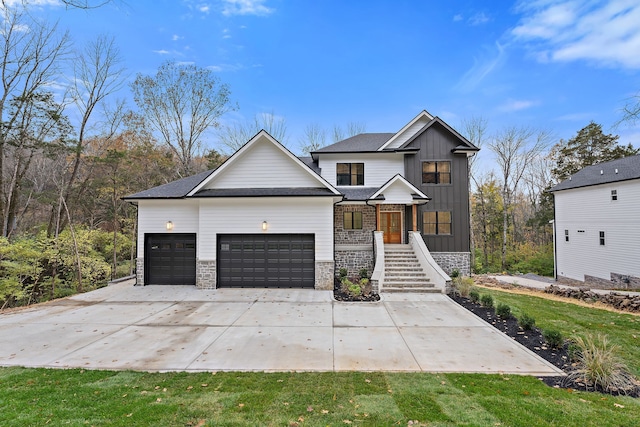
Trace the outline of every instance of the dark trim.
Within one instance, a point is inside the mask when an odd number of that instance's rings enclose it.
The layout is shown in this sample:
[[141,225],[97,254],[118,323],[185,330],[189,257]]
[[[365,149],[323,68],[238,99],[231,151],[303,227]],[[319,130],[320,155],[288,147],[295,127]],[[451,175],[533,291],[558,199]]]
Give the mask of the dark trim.
[[617,183],[631,181],[636,180],[640,180],[640,177],[633,177],[635,178],[630,178],[611,181],[602,182],[590,184],[580,185],[575,186],[556,190],[551,189],[545,190],[547,192],[552,194],[557,192],[575,189],[579,188],[583,188],[592,187],[600,185],[612,184]]

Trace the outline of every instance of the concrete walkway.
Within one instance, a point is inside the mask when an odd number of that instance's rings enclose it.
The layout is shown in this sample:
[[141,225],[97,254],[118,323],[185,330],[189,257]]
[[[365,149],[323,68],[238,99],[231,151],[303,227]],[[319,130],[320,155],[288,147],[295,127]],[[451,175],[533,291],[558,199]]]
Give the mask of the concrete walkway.
[[333,301],[332,292],[311,290],[224,289],[205,291],[186,286],[158,286],[136,287],[130,281],[109,286],[96,291],[0,315],[0,366],[48,367],[159,371],[347,371],[468,372],[543,375],[558,375],[562,372],[441,294],[387,294],[381,303],[345,303]]
[[[561,288],[572,289],[578,289],[578,287],[571,286],[554,283],[548,283],[543,281],[527,278],[520,276],[494,275],[496,276],[487,276],[503,283],[513,284],[534,289],[543,290],[552,284]],[[620,294],[636,296],[640,294],[639,292],[616,290],[590,289],[592,292],[603,295],[613,292]]]

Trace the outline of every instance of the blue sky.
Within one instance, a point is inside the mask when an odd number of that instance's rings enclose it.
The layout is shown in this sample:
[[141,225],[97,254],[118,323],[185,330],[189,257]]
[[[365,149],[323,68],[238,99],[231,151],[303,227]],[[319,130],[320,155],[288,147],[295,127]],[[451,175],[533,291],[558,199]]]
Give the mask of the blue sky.
[[[457,127],[463,118],[484,116],[492,133],[512,124],[550,130],[557,140],[570,138],[592,120],[603,125],[605,131],[621,135],[620,142],[640,146],[640,126],[612,126],[622,117],[621,109],[630,97],[640,94],[640,3],[636,0],[591,1],[549,0],[508,1],[480,0],[423,1],[395,0],[341,1],[327,0],[116,0],[95,10],[68,10],[56,4],[58,0],[31,0],[33,14],[57,20],[79,44],[100,34],[115,35],[132,81],[136,73],[153,74],[161,63],[169,59],[212,68],[229,87],[240,109],[223,117],[226,122],[241,121],[265,112],[286,118],[289,148],[297,152],[305,126],[316,122],[330,133],[333,126],[354,122],[365,123],[367,132],[395,132],[424,109]],[[128,97],[127,86],[119,96]],[[209,145],[216,147],[215,135]]]

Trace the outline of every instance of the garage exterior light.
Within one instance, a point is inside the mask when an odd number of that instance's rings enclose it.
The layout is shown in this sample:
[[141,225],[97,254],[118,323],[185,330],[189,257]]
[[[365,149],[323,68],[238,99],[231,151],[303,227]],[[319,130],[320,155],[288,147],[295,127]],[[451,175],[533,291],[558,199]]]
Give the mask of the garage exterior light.
[[268,225],[267,221],[263,221],[262,224],[262,231],[267,231],[268,227]]
[[172,231],[174,227],[174,225],[172,221],[167,221],[166,224],[166,230],[168,231]]

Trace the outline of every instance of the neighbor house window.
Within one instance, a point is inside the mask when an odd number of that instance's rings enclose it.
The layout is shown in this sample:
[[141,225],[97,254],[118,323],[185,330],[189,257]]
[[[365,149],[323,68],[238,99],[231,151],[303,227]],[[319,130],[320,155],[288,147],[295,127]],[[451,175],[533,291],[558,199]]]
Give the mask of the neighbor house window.
[[605,233],[604,231],[600,231],[599,234],[599,244],[603,246],[605,245]]
[[422,184],[451,184],[451,161],[426,161],[422,163]]
[[344,212],[343,223],[343,229],[362,229],[362,212]]
[[565,229],[564,231],[565,239],[566,242],[569,242],[569,230]]
[[364,163],[337,163],[337,186],[360,185],[364,185]]
[[428,212],[423,212],[423,234],[428,235],[450,235],[452,223],[451,218],[451,212],[445,211],[430,211]]
[[611,200],[614,201],[618,200],[617,190],[611,190]]

